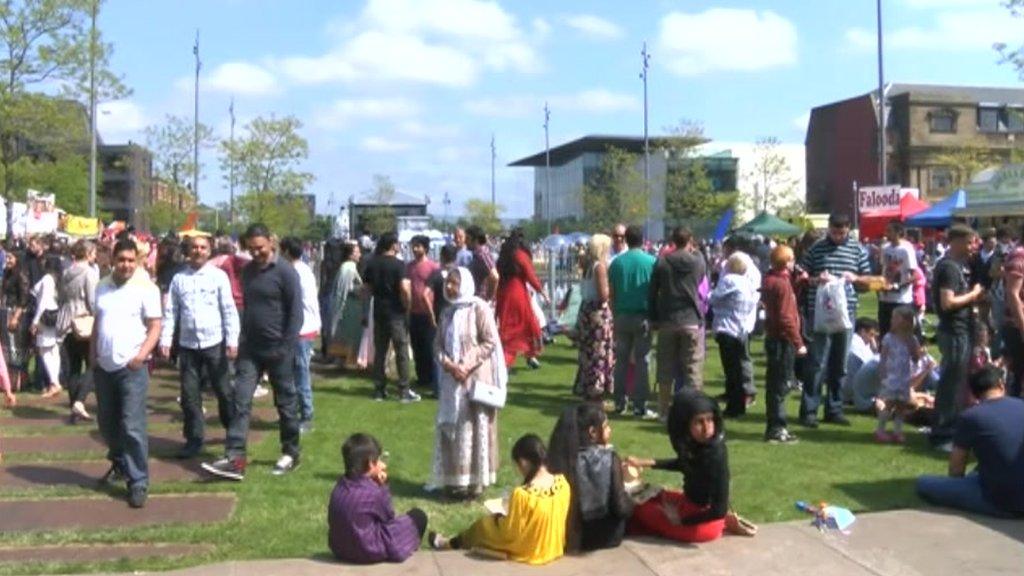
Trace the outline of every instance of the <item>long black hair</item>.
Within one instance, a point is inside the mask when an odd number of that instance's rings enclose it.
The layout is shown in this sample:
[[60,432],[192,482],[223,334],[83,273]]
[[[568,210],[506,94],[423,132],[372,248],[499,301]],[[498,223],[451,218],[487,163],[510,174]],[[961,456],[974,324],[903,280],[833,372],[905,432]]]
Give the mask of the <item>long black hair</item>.
[[551,472],[565,475],[570,481],[570,486],[577,470],[575,470],[578,452],[587,448],[594,443],[589,431],[593,428],[601,429],[607,419],[606,415],[600,405],[588,402],[565,408],[557,421],[549,442],[548,459],[548,468]]
[[[702,391],[693,389],[684,389],[675,395],[669,411],[667,422],[667,431],[671,444],[681,461],[686,461],[698,456],[709,448],[722,444],[724,440],[724,423],[718,403]],[[714,419],[715,435],[710,443],[701,443],[694,440],[690,431],[690,423],[695,416],[703,413],[711,413]]]
[[547,450],[543,442],[540,437],[534,434],[526,434],[518,439],[512,448],[511,454],[513,462],[518,462],[522,461],[527,463],[529,467],[525,474],[524,485],[528,484],[533,481],[540,468],[546,465],[547,459]]
[[522,272],[516,258],[517,251],[523,250],[530,256],[530,251],[525,241],[524,231],[520,228],[514,228],[504,242],[500,249],[498,259],[496,265],[500,277],[505,278],[519,275]]

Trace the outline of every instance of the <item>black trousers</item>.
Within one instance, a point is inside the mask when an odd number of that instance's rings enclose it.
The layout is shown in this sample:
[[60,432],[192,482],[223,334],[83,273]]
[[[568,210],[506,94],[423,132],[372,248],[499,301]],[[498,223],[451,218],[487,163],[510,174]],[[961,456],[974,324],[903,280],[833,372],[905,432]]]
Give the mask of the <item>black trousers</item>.
[[1008,395],[1019,397],[1024,387],[1024,335],[1014,324],[1006,323],[1002,327],[1003,356],[1008,364],[1011,374],[1007,382],[1007,391]]
[[205,418],[202,411],[202,391],[205,377],[207,385],[212,388],[217,399],[219,420],[226,431],[232,422],[234,411],[233,394],[228,361],[223,343],[203,349],[178,348],[178,357],[180,376],[180,404],[183,412],[184,424],[183,434],[187,444],[201,446],[204,442]]
[[891,326],[891,320],[893,311],[902,304],[878,301],[879,342],[889,331]]
[[407,514],[412,520],[417,529],[420,539],[425,534],[428,523],[428,516],[424,511],[418,508],[411,508]]
[[429,386],[431,390],[436,391],[437,387],[434,355],[433,348],[436,331],[433,325],[429,314],[411,314],[409,318],[409,334],[417,380],[420,386]]
[[69,397],[69,403],[72,407],[76,402],[85,402],[89,394],[93,392],[94,385],[88,362],[90,345],[89,341],[76,338],[73,334],[68,334],[63,341],[62,371],[66,365],[66,380]]
[[746,410],[746,397],[748,392],[745,383],[744,357],[747,353],[746,338],[739,338],[722,333],[718,333],[715,337],[719,347],[719,351],[725,377],[725,390],[727,398],[725,413],[733,416],[745,414]]
[[766,402],[766,435],[772,435],[787,427],[787,421],[784,402],[788,389],[788,383],[793,378],[794,370],[795,351],[792,344],[784,339],[765,338],[766,370],[765,396]]

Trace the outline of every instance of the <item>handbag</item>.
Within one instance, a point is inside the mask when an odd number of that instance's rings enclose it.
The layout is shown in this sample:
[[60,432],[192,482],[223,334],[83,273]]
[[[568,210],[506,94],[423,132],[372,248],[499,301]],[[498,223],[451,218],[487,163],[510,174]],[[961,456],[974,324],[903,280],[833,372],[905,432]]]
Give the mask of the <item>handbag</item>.
[[493,408],[500,409],[504,407],[507,397],[507,389],[505,386],[493,385],[481,385],[479,381],[470,388],[470,400],[477,403]]
[[95,318],[91,315],[83,315],[73,318],[71,321],[71,332],[78,340],[87,340],[91,338],[94,327]]

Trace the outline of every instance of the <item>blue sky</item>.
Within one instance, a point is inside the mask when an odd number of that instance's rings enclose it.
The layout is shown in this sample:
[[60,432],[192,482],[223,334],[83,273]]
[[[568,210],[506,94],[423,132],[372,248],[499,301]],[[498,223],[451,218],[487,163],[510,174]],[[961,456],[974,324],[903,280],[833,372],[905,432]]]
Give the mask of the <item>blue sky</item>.
[[[802,142],[809,108],[864,93],[876,85],[874,0],[677,1],[401,0],[107,0],[99,21],[105,40],[114,44],[113,66],[135,91],[129,99],[101,104],[100,129],[105,142],[144,141],[143,129],[170,114],[192,115],[193,35],[200,29],[203,64],[200,119],[226,137],[229,100],[234,96],[238,130],[251,118],[269,114],[298,116],[311,147],[305,168],[314,174],[319,211],[324,213],[332,191],[337,204],[370,188],[373,174],[389,175],[401,192],[432,197],[431,211],[441,215],[443,193],[450,193],[455,214],[469,198],[490,198],[490,135],[497,140],[497,191],[507,216],[526,217],[532,213],[532,171],[504,165],[544,148],[542,105],[551,103],[551,145],[587,134],[642,134],[642,90],[639,52],[645,39],[652,54],[649,91],[651,133],[656,134],[686,118],[703,124],[707,137],[732,142],[775,136],[786,142]],[[1024,20],[1011,19],[998,0],[884,0],[887,82],[1014,86],[1021,82],[1010,68],[998,65],[992,42],[1024,43]],[[214,150],[203,150],[202,201],[227,200]]]

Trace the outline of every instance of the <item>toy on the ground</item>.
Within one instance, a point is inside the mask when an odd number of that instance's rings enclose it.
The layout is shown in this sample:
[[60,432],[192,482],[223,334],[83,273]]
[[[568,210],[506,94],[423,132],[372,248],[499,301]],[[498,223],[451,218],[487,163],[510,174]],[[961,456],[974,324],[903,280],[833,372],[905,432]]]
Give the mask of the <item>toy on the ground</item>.
[[846,531],[856,520],[855,515],[848,509],[841,507],[829,505],[827,502],[821,502],[816,506],[810,504],[804,501],[796,501],[796,508],[814,516],[812,524],[821,530],[830,529],[842,531]]

